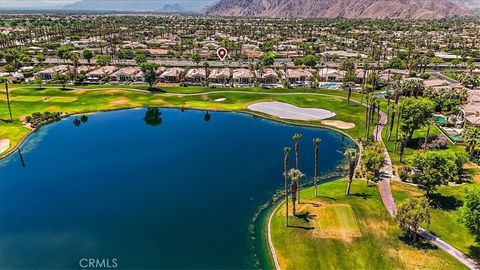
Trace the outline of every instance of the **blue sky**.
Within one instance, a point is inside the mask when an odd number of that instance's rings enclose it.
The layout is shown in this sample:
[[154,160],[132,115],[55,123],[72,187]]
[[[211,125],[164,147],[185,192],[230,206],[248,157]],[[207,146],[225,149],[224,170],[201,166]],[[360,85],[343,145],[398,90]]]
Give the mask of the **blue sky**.
[[[61,6],[81,1],[82,0],[0,0],[0,8],[33,8],[46,7]],[[182,4],[196,2],[194,3],[209,4],[216,1],[214,0],[171,0],[172,5],[177,3]],[[114,2],[119,1],[124,2],[126,1],[135,2],[135,0],[106,0]],[[164,0],[147,0],[154,2],[152,3],[159,2],[170,2]]]

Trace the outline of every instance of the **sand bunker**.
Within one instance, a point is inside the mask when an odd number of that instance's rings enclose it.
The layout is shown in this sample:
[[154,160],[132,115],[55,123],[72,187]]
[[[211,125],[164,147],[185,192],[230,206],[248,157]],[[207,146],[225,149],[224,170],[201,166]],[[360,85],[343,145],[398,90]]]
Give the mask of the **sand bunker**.
[[10,146],[10,140],[8,139],[4,139],[0,140],[0,153],[2,153],[6,151]]
[[321,122],[323,123],[322,124],[329,126],[332,126],[341,129],[351,129],[355,127],[355,125],[354,123],[346,122],[338,120],[325,120]]
[[260,102],[248,106],[247,109],[254,111],[264,113],[278,117],[283,119],[287,119],[309,121],[321,120],[333,117],[335,116],[335,113],[327,110],[312,108],[301,108],[287,103],[279,102]]
[[214,100],[216,102],[223,102],[227,99],[225,98],[219,98]]

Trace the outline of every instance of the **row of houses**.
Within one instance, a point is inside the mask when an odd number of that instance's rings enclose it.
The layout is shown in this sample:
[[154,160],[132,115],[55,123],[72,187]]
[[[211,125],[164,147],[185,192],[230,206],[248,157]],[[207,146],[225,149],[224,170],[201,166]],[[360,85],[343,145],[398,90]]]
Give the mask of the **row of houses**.
[[[214,68],[206,70],[205,68],[193,68],[187,69],[176,67],[159,67],[156,72],[161,83],[183,83],[194,85],[199,85],[204,84],[207,79],[209,83],[225,85],[231,83],[239,85],[252,85],[255,81],[262,84],[273,85],[281,84],[283,81],[287,81],[291,85],[306,85],[312,82],[315,72],[321,81],[338,82],[344,78],[344,72],[336,69],[328,68],[324,68],[319,70],[307,69],[298,69],[276,70],[272,68],[266,68],[254,71],[244,68],[233,69],[227,68]],[[82,66],[74,67],[70,65],[60,65],[44,69],[35,74],[37,78],[47,81],[54,80],[56,75],[61,74],[73,75],[82,73],[85,77],[85,82],[90,83],[97,83],[107,80],[112,83],[145,83],[144,75],[140,68],[131,66],[120,68],[116,66]],[[363,70],[357,70],[357,77],[360,83],[364,75]]]

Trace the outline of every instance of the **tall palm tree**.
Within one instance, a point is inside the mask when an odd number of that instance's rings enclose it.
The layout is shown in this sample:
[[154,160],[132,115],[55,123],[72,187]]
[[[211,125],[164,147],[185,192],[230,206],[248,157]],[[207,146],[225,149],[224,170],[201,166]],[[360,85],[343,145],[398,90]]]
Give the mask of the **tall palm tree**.
[[425,137],[424,140],[423,151],[426,151],[427,150],[428,138],[430,136],[430,132],[431,126],[433,123],[432,119],[428,119],[426,123],[427,128],[426,131]]
[[463,134],[463,138],[464,142],[466,145],[466,150],[469,154],[470,159],[473,159],[475,152],[475,148],[479,146],[480,146],[480,128],[468,127],[464,130]]
[[314,176],[314,196],[317,197],[317,189],[318,171],[318,154],[319,146],[321,142],[321,139],[319,138],[315,138],[314,140],[313,138],[313,143],[315,146],[315,153]]
[[292,204],[292,215],[295,216],[296,216],[296,204],[297,194],[299,194],[299,190],[298,190],[300,178],[304,176],[304,175],[300,170],[294,169],[293,168],[289,170],[288,175],[291,180],[291,184]]
[[358,154],[357,150],[353,148],[350,148],[345,151],[344,155],[348,162],[349,168],[348,179],[348,183],[346,193],[348,196],[350,193],[351,184],[353,179],[355,169],[356,161],[357,163]]
[[[299,169],[299,142],[302,137],[302,134],[298,133],[296,133],[293,135],[293,139],[295,143],[295,167],[298,171]],[[299,191],[298,201],[300,204],[300,185],[298,189]]]
[[288,174],[289,156],[291,149],[290,147],[284,147],[284,183],[285,195],[286,215],[285,226],[288,227],[288,179],[289,175]]
[[10,102],[9,95],[8,83],[8,79],[5,79],[6,98],[8,108],[10,117],[10,122],[13,123],[13,119],[12,115]]

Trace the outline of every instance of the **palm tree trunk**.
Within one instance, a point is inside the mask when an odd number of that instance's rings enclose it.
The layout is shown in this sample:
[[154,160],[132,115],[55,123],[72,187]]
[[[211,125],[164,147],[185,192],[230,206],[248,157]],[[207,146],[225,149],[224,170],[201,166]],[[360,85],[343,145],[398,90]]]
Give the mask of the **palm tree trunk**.
[[314,178],[314,196],[317,197],[317,183],[316,183],[318,175],[318,145],[316,145],[315,148],[315,155]]
[[428,139],[430,131],[430,124],[428,124],[425,137],[424,141],[424,145],[423,150],[426,151],[427,147]]
[[6,95],[7,102],[10,118],[11,123],[13,123],[13,119],[12,115],[10,102],[9,95],[8,85],[8,81],[6,79],[5,83]]
[[297,184],[295,181],[292,181],[291,187],[292,199],[292,215],[295,216],[296,216],[296,201],[298,185]]
[[[299,145],[298,140],[295,144],[296,160],[296,169],[299,170]],[[300,185],[298,182],[298,188],[297,186],[298,194],[298,203],[300,203]]]
[[287,154],[284,159],[284,180],[285,196],[286,214],[285,227],[288,227],[288,165],[289,159]]

